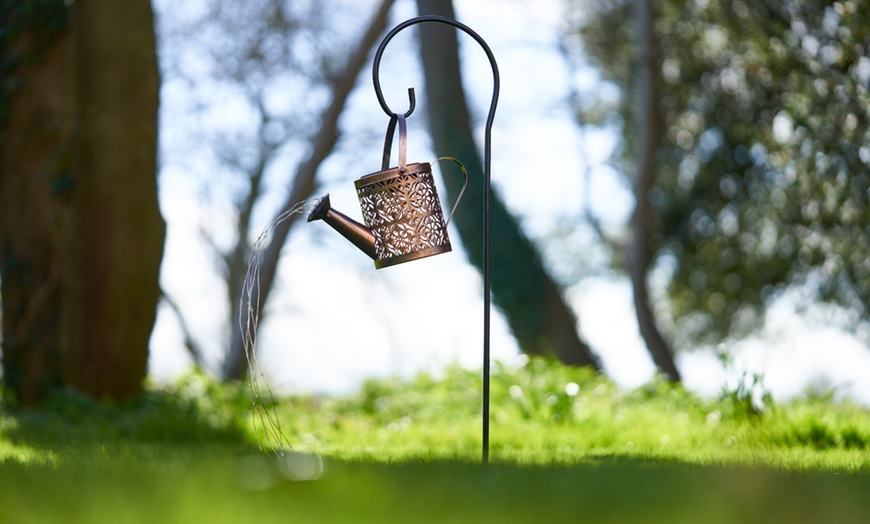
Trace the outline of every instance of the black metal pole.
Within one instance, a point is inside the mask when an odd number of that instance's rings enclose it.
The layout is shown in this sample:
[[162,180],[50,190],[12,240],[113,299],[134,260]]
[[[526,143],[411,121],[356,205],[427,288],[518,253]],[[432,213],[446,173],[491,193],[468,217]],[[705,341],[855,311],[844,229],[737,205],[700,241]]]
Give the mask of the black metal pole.
[[[489,463],[490,380],[490,320],[491,316],[490,239],[490,195],[491,173],[491,131],[496,109],[500,85],[499,73],[495,58],[487,43],[474,31],[467,26],[451,18],[433,15],[427,15],[406,20],[395,27],[384,37],[375,54],[373,66],[373,84],[379,103],[386,114],[391,117],[395,114],[388,106],[382,92],[379,79],[379,68],[382,55],[386,46],[393,37],[405,28],[424,22],[432,22],[446,24],[461,30],[473,38],[484,50],[492,68],[493,76],[493,92],[485,129],[484,162],[484,199],[483,203],[484,223],[484,260],[483,277],[484,281],[483,344],[483,404],[482,427],[482,462]],[[414,110],[416,103],[414,88],[408,89],[410,106],[404,116],[408,118]]]

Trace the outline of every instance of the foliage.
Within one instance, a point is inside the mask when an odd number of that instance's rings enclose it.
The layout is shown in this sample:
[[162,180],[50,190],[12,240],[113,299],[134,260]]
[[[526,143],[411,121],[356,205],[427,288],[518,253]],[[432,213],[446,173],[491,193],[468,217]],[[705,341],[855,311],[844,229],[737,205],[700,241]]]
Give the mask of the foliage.
[[[765,304],[787,285],[806,285],[817,298],[848,308],[850,326],[870,316],[870,266],[866,230],[870,216],[870,148],[870,62],[865,55],[870,46],[868,4],[861,0],[834,2],[775,0],[745,2],[738,0],[681,1],[663,0],[656,26],[661,45],[661,98],[667,133],[660,155],[661,179],[649,197],[659,219],[659,235],[652,246],[672,270],[669,306],[681,344],[718,341],[730,334],[743,334],[757,327]],[[582,35],[584,51],[610,82],[620,87],[619,115],[630,115],[632,77],[630,68],[637,51],[616,35],[630,34],[630,2],[616,0],[608,2],[573,2],[575,9],[584,13],[570,32]],[[632,120],[623,117],[621,128],[627,139],[620,162],[631,157]]]

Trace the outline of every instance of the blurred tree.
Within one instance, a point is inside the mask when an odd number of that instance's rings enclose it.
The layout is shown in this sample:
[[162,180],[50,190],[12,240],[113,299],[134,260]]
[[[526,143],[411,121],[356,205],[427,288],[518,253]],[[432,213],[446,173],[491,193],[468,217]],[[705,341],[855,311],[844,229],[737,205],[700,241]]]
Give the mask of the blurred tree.
[[159,294],[157,282],[165,229],[157,204],[156,169],[157,121],[159,81],[150,1],[142,0],[120,3],[109,1],[78,2],[68,8],[62,0],[2,1],[2,63],[4,82],[0,107],[3,119],[0,140],[0,229],[2,237],[3,359],[5,388],[23,403],[37,403],[60,386],[73,387],[93,396],[119,399],[140,393],[146,372],[149,340]]
[[74,107],[71,68],[73,42],[68,31],[68,14],[61,1],[30,3],[14,5],[11,0],[0,3],[0,19],[3,29],[0,51],[2,84],[0,94],[0,252],[0,299],[2,303],[2,355],[4,388],[26,404],[36,403],[61,386],[59,331],[62,303],[61,283],[63,250],[62,203],[57,193],[69,185]]
[[[260,321],[265,315],[267,302],[275,282],[280,254],[298,214],[287,213],[312,195],[316,187],[315,176],[322,162],[331,154],[339,139],[339,118],[372,48],[385,28],[393,0],[381,0],[357,42],[335,36],[336,16],[349,16],[351,9],[335,9],[328,13],[323,3],[280,0],[257,0],[240,4],[212,1],[197,19],[164,32],[170,60],[179,62],[168,70],[174,78],[186,78],[193,63],[206,66],[206,79],[198,68],[187,81],[213,91],[215,87],[233,94],[213,102],[213,107],[222,112],[229,99],[240,100],[252,122],[245,130],[218,125],[204,131],[204,140],[228,177],[218,184],[217,173],[209,172],[203,186],[229,187],[233,234],[230,242],[221,241],[225,228],[201,229],[217,260],[226,288],[229,335],[221,373],[225,379],[242,379],[248,366],[239,316],[243,287],[257,231],[252,221],[255,208],[263,203],[268,178],[287,172],[288,158],[297,157],[293,176],[281,182],[287,186],[267,244],[259,258],[259,277],[250,302],[259,306]],[[189,332],[184,335],[196,361],[202,362],[201,348]],[[182,47],[197,49],[193,62],[170,54]],[[169,304],[182,316],[181,308],[170,299]],[[198,39],[189,39],[192,32]]]
[[[657,159],[660,175],[648,194],[658,231],[649,239],[650,249],[670,272],[668,312],[672,319],[672,331],[679,345],[717,342],[730,335],[745,335],[760,325],[765,305],[788,286],[797,285],[812,291],[816,298],[847,308],[851,326],[867,320],[870,313],[870,193],[870,126],[870,60],[865,56],[870,48],[870,6],[861,0],[836,2],[773,0],[746,2],[739,0],[663,1],[655,28],[662,50],[660,100],[665,133]],[[635,131],[629,116],[634,100],[627,95],[634,81],[630,65],[639,58],[636,50],[617,37],[629,31],[630,1],[588,2],[572,1],[576,33],[582,36],[582,48],[607,80],[620,87],[618,106],[626,146],[620,153],[623,159],[633,152]]]
[[660,104],[660,44],[654,27],[657,17],[654,0],[635,0],[635,26],[637,47],[639,54],[636,63],[637,93],[636,97],[637,165],[634,183],[635,197],[635,207],[632,218],[632,236],[627,255],[628,271],[632,284],[635,311],[640,333],[656,366],[669,381],[680,381],[680,374],[675,364],[670,347],[659,330],[649,294],[648,275],[653,259],[650,240],[654,232],[653,208],[649,199],[650,192],[656,185],[659,169],[656,158],[661,146],[664,125]]
[[[544,268],[539,255],[501,199],[493,192],[491,196],[491,219],[492,285],[493,301],[503,312],[521,348],[531,354],[552,355],[569,364],[599,367],[597,360],[586,343],[579,337],[576,317],[563,298],[561,290]],[[420,25],[421,53],[426,83],[426,100],[432,137],[437,154],[457,157],[464,162],[470,174],[464,205],[460,205],[453,217],[463,245],[472,263],[480,269],[483,265],[483,216],[479,203],[483,201],[483,168],[473,137],[459,66],[457,31],[452,27],[429,23]],[[420,15],[433,14],[456,19],[451,0],[417,0]],[[461,188],[461,180],[447,176],[444,182],[450,199],[455,200]]]

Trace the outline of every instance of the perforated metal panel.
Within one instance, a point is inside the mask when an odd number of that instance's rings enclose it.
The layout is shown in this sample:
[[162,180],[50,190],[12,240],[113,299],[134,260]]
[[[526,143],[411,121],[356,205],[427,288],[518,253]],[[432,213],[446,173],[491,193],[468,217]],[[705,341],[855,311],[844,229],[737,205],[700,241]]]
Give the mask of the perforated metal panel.
[[452,251],[443,214],[429,163],[416,163],[405,166],[403,171],[398,168],[379,172],[361,177],[355,183],[365,222],[375,236],[375,266],[380,268],[437,254]]

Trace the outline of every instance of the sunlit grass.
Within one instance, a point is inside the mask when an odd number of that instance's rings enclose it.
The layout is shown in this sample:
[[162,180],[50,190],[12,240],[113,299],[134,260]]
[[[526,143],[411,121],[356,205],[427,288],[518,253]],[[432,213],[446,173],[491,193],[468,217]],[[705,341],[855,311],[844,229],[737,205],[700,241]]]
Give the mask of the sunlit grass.
[[[63,393],[44,409],[0,415],[0,459],[50,464],[60,461],[112,461],[119,457],[159,458],[174,449],[183,457],[222,449],[236,452],[277,445],[339,459],[387,462],[438,460],[479,461],[481,453],[481,382],[479,373],[452,366],[436,377],[424,373],[410,380],[382,379],[366,382],[357,394],[335,398],[296,397],[263,400],[265,413],[277,420],[286,439],[282,443],[253,435],[260,419],[244,384],[223,386],[201,374],[189,375],[170,387],[153,389],[135,404],[116,406],[102,404],[73,393]],[[626,392],[591,370],[567,367],[539,358],[517,367],[496,366],[492,378],[490,460],[523,464],[577,464],[602,457],[668,461],[704,465],[757,465],[802,470],[870,471],[870,412],[865,407],[820,396],[784,403],[769,403],[760,408],[734,392],[724,392],[720,398],[706,399],[661,381]]]
[[[714,399],[706,399],[660,381],[632,391],[623,391],[605,378],[585,369],[568,368],[546,360],[534,360],[518,368],[497,367],[492,377],[491,460],[532,464],[575,464],[599,457],[615,457],[664,460],[705,465],[761,465],[789,469],[827,469],[851,471],[870,470],[870,411],[861,406],[820,397],[758,407],[733,391]],[[357,395],[335,399],[294,398],[274,406],[286,435],[294,447],[344,459],[392,461],[438,459],[479,460],[481,444],[480,374],[458,368],[451,368],[438,380],[424,373],[410,381],[378,380],[366,383]]]
[[[593,522],[864,522],[870,509],[870,413],[866,408],[820,396],[790,403],[768,403],[760,409],[740,392],[723,392],[722,398],[706,399],[660,381],[628,392],[588,370],[564,367],[542,359],[517,367],[496,366],[493,373],[490,465],[481,466],[480,373],[453,367],[434,377],[424,373],[410,380],[372,380],[355,394],[338,398],[295,397],[263,400],[294,450],[280,459],[257,448],[268,441],[253,434],[256,412],[244,384],[224,386],[196,373],[167,388],[153,388],[138,402],[112,406],[65,392],[43,410],[0,410],[0,522],[458,522],[546,522],[583,520]],[[318,482],[293,482],[302,478],[319,478]]]

